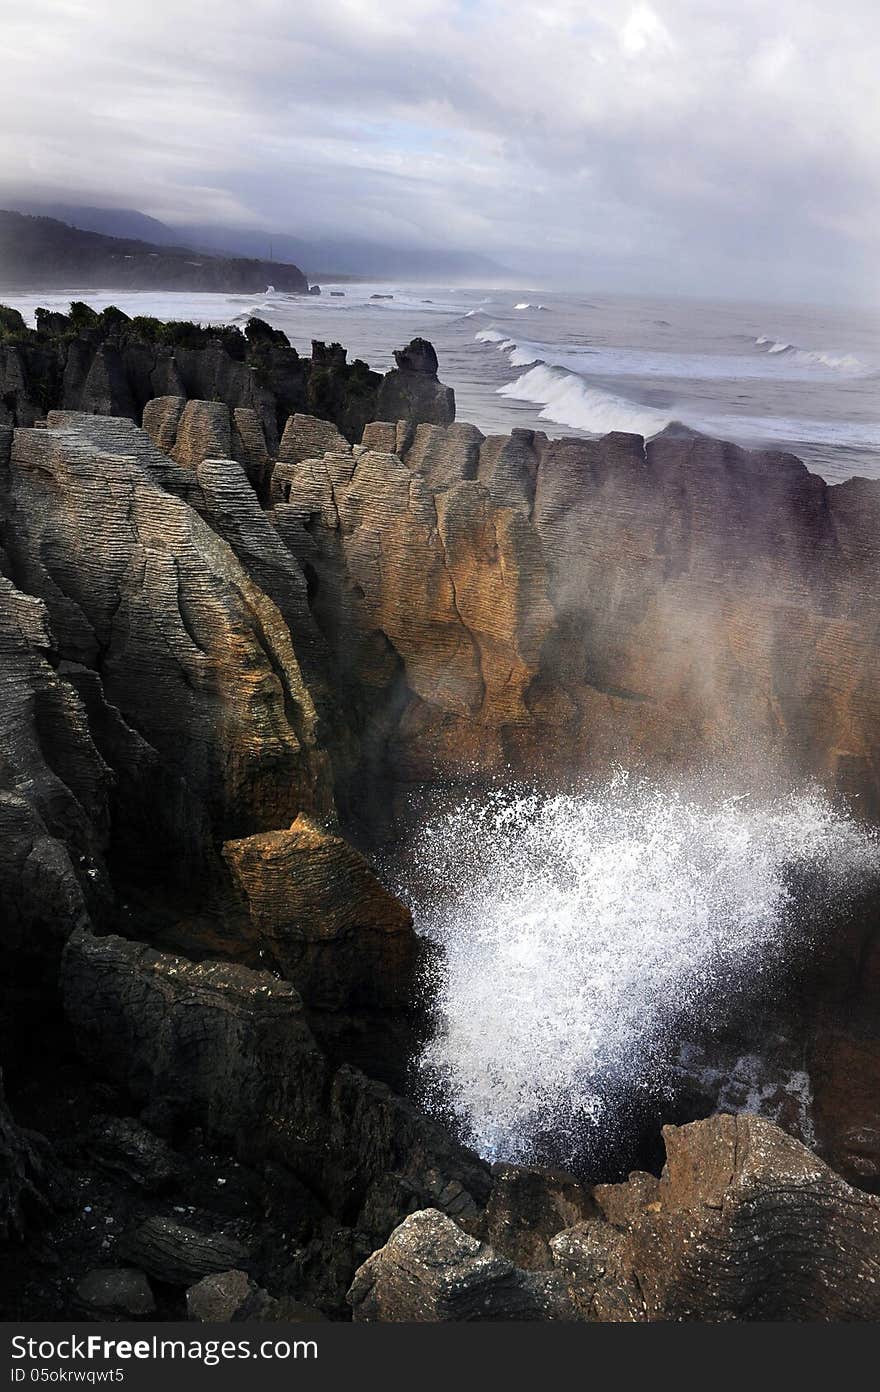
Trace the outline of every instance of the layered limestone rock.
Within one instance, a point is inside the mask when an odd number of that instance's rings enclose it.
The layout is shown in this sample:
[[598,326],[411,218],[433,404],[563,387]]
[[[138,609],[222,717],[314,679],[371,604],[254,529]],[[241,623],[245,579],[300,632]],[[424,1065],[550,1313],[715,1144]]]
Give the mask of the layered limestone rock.
[[176,461],[188,467],[194,467],[206,458],[229,458],[231,454],[231,429],[229,409],[224,403],[192,400],[185,403],[179,419],[173,448],[171,454]]
[[277,458],[280,464],[297,464],[306,459],[319,457],[329,452],[349,452],[350,445],[332,422],[321,420],[303,413],[296,413],[288,418],[279,446]]
[[349,1294],[355,1320],[578,1319],[592,1321],[869,1320],[880,1313],[880,1200],[851,1189],[809,1151],[768,1122],[753,1116],[721,1116],[679,1128],[666,1126],[667,1163],[660,1178],[634,1174],[625,1185],[598,1186],[594,1194],[604,1214],[558,1232],[551,1240],[552,1265],[541,1273],[520,1269],[437,1212],[420,1212],[408,1218],[358,1272]]
[[[470,427],[421,425],[399,445],[397,427],[376,423],[352,458],[334,454],[278,469],[276,516],[281,536],[311,570],[314,613],[336,655],[337,671],[366,725],[384,730],[388,776],[397,784],[511,776],[555,784],[574,769],[598,774],[620,763],[659,767],[738,763],[751,775],[771,765],[859,796],[866,811],[880,811],[880,708],[875,587],[880,485],[858,480],[830,487],[789,455],[749,451],[703,438],[608,436],[601,440],[553,439],[525,431],[486,440]],[[377,644],[386,646],[385,681],[376,679]]]
[[288,830],[263,833],[224,843],[223,855],[246,902],[249,916],[265,952],[289,980],[295,981],[307,1003],[321,1009],[404,1008],[409,998],[415,947],[411,913],[378,882],[365,860],[348,843],[303,815]]
[[424,1322],[569,1319],[576,1317],[563,1282],[555,1273],[523,1271],[484,1243],[462,1231],[452,1220],[434,1209],[413,1213],[391,1236],[387,1244],[360,1268],[348,1295],[357,1322]]
[[82,1055],[102,1073],[124,1084],[138,1104],[160,1110],[162,1126],[197,1125],[230,1142],[242,1156],[264,1153],[276,1144],[305,1149],[318,1143],[326,1069],[304,1018],[300,999],[293,986],[266,973],[219,961],[196,963],[112,935],[98,938],[82,931],[72,936],[65,952],[62,980],[65,1009]]
[[333,1072],[315,1043],[295,988],[271,974],[216,960],[197,963],[113,936],[98,937],[80,931],[72,936],[65,951],[62,980],[65,1010],[80,1052],[97,1072],[123,1086],[143,1110],[143,1116],[161,1132],[198,1127],[211,1138],[227,1143],[239,1158],[254,1163],[276,1160],[301,1176],[339,1219],[379,1243],[405,1214],[431,1203],[463,1221],[477,1222],[492,1186],[488,1167],[389,1088],[346,1066]]
[[30,330],[7,309],[0,320],[0,425],[32,426],[54,408],[124,416],[139,424],[147,410],[150,429],[163,429],[163,440],[177,425],[171,411],[149,406],[155,398],[192,400],[248,413],[246,419],[234,419],[232,453],[248,468],[260,441],[252,436],[256,419],[270,454],[276,454],[282,423],[295,412],[306,412],[336,423],[347,439],[355,441],[376,413],[376,399],[381,377],[360,360],[348,363],[345,348],[313,342],[311,358],[300,357],[282,333],[253,318],[243,332],[235,326],[203,328],[190,323],[166,324],[143,317],[132,320],[113,306],[98,314],[82,304],[74,304],[69,316],[37,310],[37,331]]
[[0,940],[13,968],[6,975],[4,995],[18,983],[23,990],[29,974],[54,961],[69,930],[90,922],[90,910],[98,910],[108,891],[104,858],[108,836],[111,774],[94,743],[85,710],[74,686],[59,669],[46,606],[39,598],[22,593],[7,579],[0,576],[0,738],[4,754],[0,764],[0,896],[4,905],[0,921]]
[[325,815],[334,806],[328,760],[318,742],[316,709],[294,653],[290,632],[278,609],[253,582],[230,548],[183,500],[169,494],[133,456],[112,454],[62,429],[16,432],[4,496],[3,540],[16,581],[45,604],[60,659],[87,673],[95,708],[93,728],[102,723],[108,740],[101,753],[112,768],[123,762],[129,782],[138,784],[136,803],[160,830],[162,848],[173,846],[183,875],[191,878],[210,851],[213,837],[287,825],[302,809]]

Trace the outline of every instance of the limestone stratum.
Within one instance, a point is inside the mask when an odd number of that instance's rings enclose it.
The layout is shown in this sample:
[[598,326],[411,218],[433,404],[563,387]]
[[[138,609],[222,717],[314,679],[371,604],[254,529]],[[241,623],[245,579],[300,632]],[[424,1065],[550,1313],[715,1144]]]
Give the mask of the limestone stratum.
[[692,432],[554,439],[529,429],[492,437],[459,420],[430,342],[413,339],[384,376],[322,342],[305,358],[266,323],[212,330],[72,306],[70,315],[37,314],[36,329],[0,309],[0,940],[3,950],[0,1119],[0,1300],[11,1316],[407,1320],[868,1320],[880,1318],[880,994],[876,837],[880,808],[880,482],[827,483],[789,453],[749,450]]

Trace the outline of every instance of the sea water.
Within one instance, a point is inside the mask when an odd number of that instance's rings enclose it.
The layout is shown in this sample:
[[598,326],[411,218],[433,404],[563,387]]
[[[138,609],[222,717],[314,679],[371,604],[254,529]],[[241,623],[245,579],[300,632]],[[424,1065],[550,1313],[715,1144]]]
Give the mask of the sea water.
[[443,379],[456,389],[458,419],[471,422],[487,433],[506,433],[516,426],[590,437],[618,429],[651,437],[673,421],[743,445],[788,450],[832,482],[856,475],[880,477],[880,313],[877,309],[710,302],[509,289],[326,282],[321,296],[296,296],[269,291],[255,296],[149,292],[125,293],[71,291],[46,295],[5,295],[2,299],[31,315],[36,304],[63,309],[71,298],[83,298],[97,307],[113,302],[128,313],[243,325],[252,313],[283,329],[299,352],[309,353],[312,338],[338,342],[381,372],[393,366],[392,350],[420,334],[437,347]]

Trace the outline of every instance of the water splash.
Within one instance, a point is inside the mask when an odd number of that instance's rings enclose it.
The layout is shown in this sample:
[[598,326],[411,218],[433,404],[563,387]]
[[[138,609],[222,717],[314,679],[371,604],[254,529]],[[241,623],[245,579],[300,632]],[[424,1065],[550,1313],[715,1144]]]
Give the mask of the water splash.
[[698,798],[675,789],[647,788],[622,775],[600,788],[577,795],[541,796],[504,793],[459,805],[423,829],[416,844],[422,900],[414,905],[420,927],[443,951],[434,990],[438,1028],[417,1064],[426,1104],[453,1113],[467,1138],[484,1156],[529,1162],[541,1154],[541,1137],[551,1133],[562,1156],[589,1153],[591,1140],[614,1126],[614,1109],[622,1091],[655,1088],[682,1032],[714,1020],[733,996],[775,972],[795,940],[802,955],[807,929],[799,912],[795,881],[807,873],[822,876],[839,900],[858,887],[876,857],[871,836],[817,790],[759,803],[747,798]]

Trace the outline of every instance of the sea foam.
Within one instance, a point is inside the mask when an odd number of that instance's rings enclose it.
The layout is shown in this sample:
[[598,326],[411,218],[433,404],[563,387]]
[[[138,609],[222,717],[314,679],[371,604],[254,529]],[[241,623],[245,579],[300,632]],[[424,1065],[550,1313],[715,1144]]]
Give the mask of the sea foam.
[[649,437],[664,429],[673,419],[672,415],[652,407],[627,400],[614,394],[589,385],[575,373],[538,363],[512,382],[499,388],[498,395],[541,405],[540,419],[568,425],[592,434],[601,435],[611,431],[625,431]]
[[763,802],[740,798],[695,797],[671,788],[649,788],[620,775],[601,787],[565,796],[499,794],[481,802],[466,802],[427,826],[418,839],[420,884],[442,887],[414,904],[418,927],[443,950],[435,989],[436,1033],[419,1060],[420,1087],[427,1104],[455,1115],[467,1140],[488,1158],[530,1162],[540,1153],[540,1136],[552,1133],[563,1156],[583,1155],[615,1126],[615,1104],[622,1091],[661,1085],[683,1030],[722,1016],[731,1001],[777,969],[793,946],[801,957],[808,949],[791,875],[810,870],[825,876],[838,902],[859,886],[876,861],[875,841],[819,792],[809,791]]

